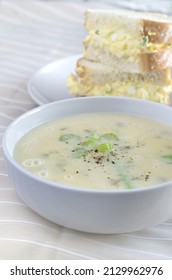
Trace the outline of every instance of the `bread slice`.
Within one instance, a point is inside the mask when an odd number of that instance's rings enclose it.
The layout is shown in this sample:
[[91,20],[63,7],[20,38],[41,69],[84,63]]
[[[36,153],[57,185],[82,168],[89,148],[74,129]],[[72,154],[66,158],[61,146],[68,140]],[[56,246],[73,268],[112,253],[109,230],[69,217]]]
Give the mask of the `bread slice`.
[[172,67],[172,18],[163,15],[155,14],[151,14],[119,10],[87,10],[85,17],[85,26],[90,31],[84,42],[85,50],[84,55],[86,59],[96,61],[110,66],[118,67],[120,72],[124,69],[129,72],[141,73],[144,72],[157,71],[168,67]]
[[116,68],[121,72],[123,71],[127,72],[136,73],[141,73],[155,71],[159,71],[166,68],[171,67],[172,67],[172,50],[171,48],[149,53],[143,52],[139,54],[130,56],[120,56],[116,54],[112,54],[103,48],[99,47],[95,47],[94,45],[90,44],[86,47],[84,54],[84,57],[89,60],[96,62]]
[[120,72],[116,67],[112,67],[108,65],[103,65],[100,63],[91,61],[84,58],[80,58],[77,62],[76,67],[76,73],[78,78],[82,80],[83,83],[88,84],[100,84],[109,83],[113,82],[120,81],[123,83],[128,82],[142,82],[155,85],[155,84],[161,86],[167,86],[171,84],[171,69],[167,68],[163,70],[145,73],[139,73],[125,72],[127,71]]
[[154,43],[172,43],[172,17],[162,14],[142,12],[137,12],[126,10],[114,9],[110,10],[98,9],[91,9],[86,11],[85,16],[85,27],[89,30],[115,30],[122,29],[131,34],[135,34],[138,39],[144,36],[149,36],[149,42]]

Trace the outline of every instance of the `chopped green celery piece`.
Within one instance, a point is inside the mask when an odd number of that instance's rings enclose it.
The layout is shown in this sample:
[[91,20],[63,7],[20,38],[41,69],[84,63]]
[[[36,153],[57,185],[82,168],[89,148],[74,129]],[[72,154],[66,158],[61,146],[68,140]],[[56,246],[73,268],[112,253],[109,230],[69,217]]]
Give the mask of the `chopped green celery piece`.
[[147,46],[147,45],[149,41],[149,37],[147,36],[143,36],[142,41],[142,46]]
[[98,152],[105,152],[114,150],[114,146],[113,145],[111,142],[106,142],[108,143],[104,143],[97,145],[96,150],[97,148]]
[[90,140],[91,140],[95,141],[96,140],[97,141],[98,139],[99,141],[101,137],[96,133],[94,131],[91,135]]
[[76,148],[73,153],[73,156],[76,158],[80,158],[86,156],[86,155],[88,152],[86,149],[82,148]]
[[93,148],[97,145],[100,139],[100,136],[94,132],[95,133],[92,133],[89,139],[85,141],[80,143],[82,146],[87,146],[87,147],[91,146]]
[[168,154],[170,155],[166,155],[162,156],[163,158],[172,159],[172,154]]
[[95,142],[92,140],[86,140],[86,141],[79,143],[83,146],[90,146],[94,145]]
[[63,142],[64,140],[64,142],[72,140],[79,140],[80,138],[80,136],[70,133],[71,134],[64,134],[59,137],[59,140]]
[[169,154],[163,156],[161,157],[167,160],[167,163],[172,164],[172,154],[167,155]]
[[102,137],[110,140],[119,140],[119,138],[116,134],[112,133],[105,133],[107,134],[103,134]]
[[111,31],[106,34],[107,36],[111,36],[111,35],[115,34],[115,30],[114,32],[113,30]]
[[130,180],[123,172],[119,167],[116,167],[118,173],[122,181],[127,189],[133,189],[134,187],[134,186]]
[[112,93],[113,89],[113,88],[109,86],[108,88],[105,88],[105,94],[108,94]]
[[100,30],[97,29],[95,32],[95,34],[99,35],[100,34]]

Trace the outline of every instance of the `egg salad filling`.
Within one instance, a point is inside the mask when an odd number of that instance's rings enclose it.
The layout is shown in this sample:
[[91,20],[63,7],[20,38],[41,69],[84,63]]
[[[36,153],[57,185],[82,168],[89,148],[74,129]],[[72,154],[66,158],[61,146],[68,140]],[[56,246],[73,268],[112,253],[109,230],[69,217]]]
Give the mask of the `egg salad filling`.
[[134,38],[132,35],[128,33],[128,34],[121,32],[121,30],[112,31],[106,30],[91,30],[88,35],[84,42],[86,46],[87,45],[91,44],[97,47],[102,48],[107,51],[108,51],[113,54],[115,54],[119,57],[122,57],[133,56],[139,53],[138,44],[138,35]]
[[101,84],[93,84],[85,83],[82,79],[78,79],[76,76],[72,75],[68,76],[67,85],[68,86],[71,92],[71,94],[75,94],[81,96],[125,96],[145,99],[153,101],[162,103],[169,104],[169,95],[172,91],[172,86],[171,84],[166,86],[154,85],[148,83],[140,82],[135,82],[129,81],[125,82],[117,81],[109,83]]
[[86,46],[90,44],[91,44],[96,47],[102,48],[112,54],[114,54],[119,57],[128,57],[135,56],[141,52],[154,52],[162,50],[167,48],[171,48],[172,46],[172,45],[167,43],[165,44],[156,44],[149,41],[149,34],[146,36],[140,36],[140,40],[138,40],[138,33],[134,34],[127,33],[122,31],[120,27],[116,30],[109,30],[103,29],[99,30],[99,29],[89,31],[89,33],[87,37],[84,42]]

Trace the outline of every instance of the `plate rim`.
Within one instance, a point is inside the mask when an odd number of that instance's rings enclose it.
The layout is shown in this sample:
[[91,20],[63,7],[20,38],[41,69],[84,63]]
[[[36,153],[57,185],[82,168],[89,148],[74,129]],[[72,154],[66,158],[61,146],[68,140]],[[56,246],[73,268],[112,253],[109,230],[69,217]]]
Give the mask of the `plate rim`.
[[[64,61],[64,62],[69,60],[76,59],[76,61],[83,55],[81,54],[76,54],[74,55],[69,56],[62,58],[60,58],[44,65],[45,66],[41,67],[36,71],[35,72],[28,81],[27,84],[27,91],[32,100],[38,105],[41,106],[49,103],[54,102],[54,101],[49,99],[44,96],[38,91],[36,89],[33,84],[33,81],[36,76],[37,75],[42,72],[45,68],[49,67],[52,65],[59,64],[59,63]],[[61,98],[57,100],[56,101],[60,100],[63,100],[63,98]],[[72,96],[68,98],[71,98],[76,96]]]

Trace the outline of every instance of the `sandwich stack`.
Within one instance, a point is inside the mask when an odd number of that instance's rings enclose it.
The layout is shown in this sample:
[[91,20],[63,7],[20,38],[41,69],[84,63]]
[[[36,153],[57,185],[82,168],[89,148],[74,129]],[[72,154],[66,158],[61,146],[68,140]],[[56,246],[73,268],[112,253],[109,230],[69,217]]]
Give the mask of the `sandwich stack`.
[[76,66],[75,73],[71,74],[68,78],[67,84],[71,93],[80,96],[125,96],[145,99],[163,103],[169,104],[169,95],[172,91],[171,69],[172,65],[172,18],[165,15],[119,10],[88,10],[85,15],[85,26],[88,31],[88,34],[84,41],[84,49],[83,56],[77,61]]

